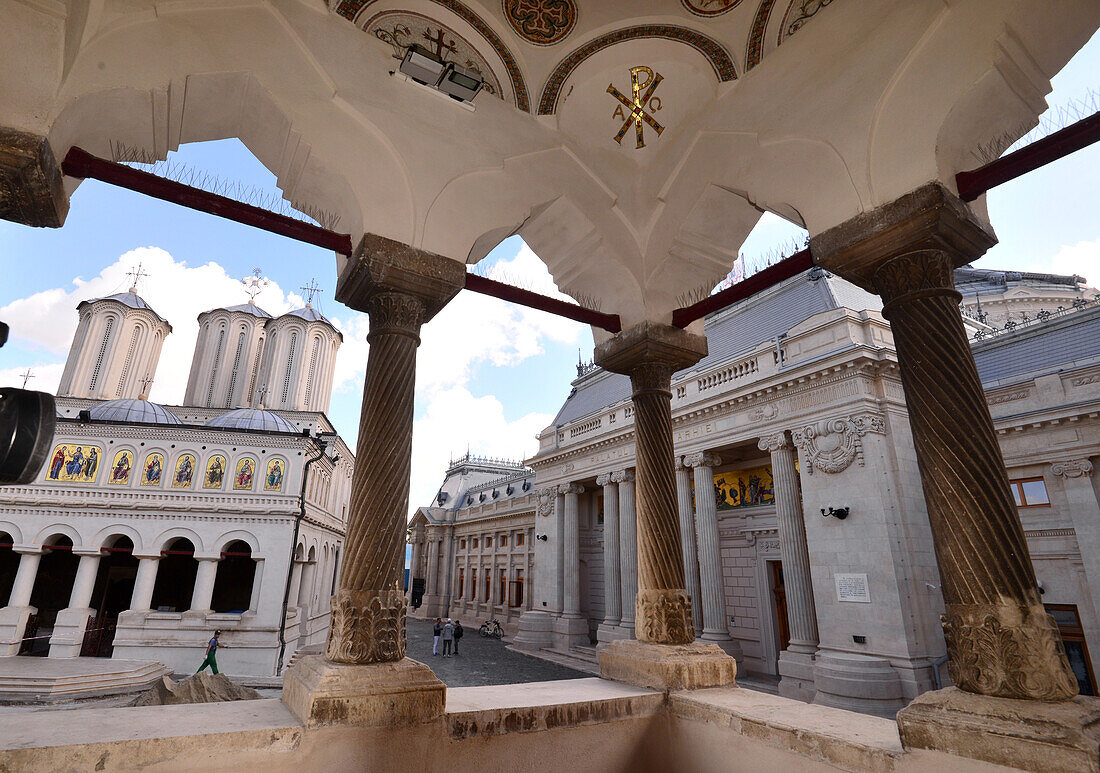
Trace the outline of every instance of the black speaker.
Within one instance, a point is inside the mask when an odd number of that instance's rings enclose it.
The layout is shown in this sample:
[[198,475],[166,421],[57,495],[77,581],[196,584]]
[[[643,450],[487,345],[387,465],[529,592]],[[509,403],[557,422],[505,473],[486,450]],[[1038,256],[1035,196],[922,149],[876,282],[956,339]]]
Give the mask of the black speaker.
[[47,459],[54,436],[56,420],[56,410],[54,397],[47,393],[14,388],[0,387],[0,485],[21,485],[33,481]]

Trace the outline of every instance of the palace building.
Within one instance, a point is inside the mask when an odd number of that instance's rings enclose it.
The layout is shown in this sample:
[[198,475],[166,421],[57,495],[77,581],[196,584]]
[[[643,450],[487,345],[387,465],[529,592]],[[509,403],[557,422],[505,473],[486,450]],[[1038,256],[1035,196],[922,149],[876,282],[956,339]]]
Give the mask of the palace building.
[[329,626],[329,601],[339,573],[354,458],[326,417],[340,332],[310,305],[275,318],[253,304],[204,312],[183,406],[161,406],[145,398],[169,325],[131,288],[129,292],[80,302],[80,319],[57,395],[58,422],[53,450],[37,480],[29,486],[0,488],[0,646],[5,654],[108,657],[137,661],[159,661],[178,673],[192,670],[213,629],[226,632],[222,668],[231,674],[274,675],[297,649],[323,642]]
[[[732,653],[745,673],[776,680],[781,695],[890,717],[915,695],[948,682],[939,622],[943,607],[892,336],[878,298],[827,272],[814,269],[707,318],[708,356],[673,378],[673,426],[683,563],[698,636]],[[517,649],[595,670],[596,645],[635,635],[636,570],[633,412],[626,377],[581,365],[572,389],[526,470],[460,460],[451,466],[434,507],[420,507],[412,523],[413,577],[427,582],[423,614],[507,620]],[[956,271],[973,347],[1047,609],[1055,616],[1083,694],[1095,694],[1100,661],[1100,568],[1093,545],[1100,545],[1100,516],[1090,458],[1100,453],[1100,334],[1100,306],[1081,278],[964,268]],[[506,591],[518,581],[531,586],[522,604]],[[1012,320],[990,310],[1012,307]],[[519,489],[533,477],[536,489]]]

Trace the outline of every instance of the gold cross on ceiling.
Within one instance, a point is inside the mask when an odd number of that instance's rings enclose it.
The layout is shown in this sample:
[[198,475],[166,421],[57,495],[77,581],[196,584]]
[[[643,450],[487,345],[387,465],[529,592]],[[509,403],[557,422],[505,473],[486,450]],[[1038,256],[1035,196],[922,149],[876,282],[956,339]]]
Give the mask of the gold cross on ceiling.
[[[663,79],[662,75],[645,66],[630,68],[631,77],[632,99],[627,98],[610,83],[606,91],[630,110],[622,126],[614,139],[619,145],[632,124],[636,127],[636,149],[645,147],[643,131],[643,123],[648,124],[659,136],[663,131],[664,127],[654,119],[646,109],[648,104],[650,109],[655,112],[660,109],[659,97],[655,106],[650,103],[655,91]],[[639,76],[643,72],[647,77],[644,82],[639,82]],[[645,89],[644,95],[641,89]]]

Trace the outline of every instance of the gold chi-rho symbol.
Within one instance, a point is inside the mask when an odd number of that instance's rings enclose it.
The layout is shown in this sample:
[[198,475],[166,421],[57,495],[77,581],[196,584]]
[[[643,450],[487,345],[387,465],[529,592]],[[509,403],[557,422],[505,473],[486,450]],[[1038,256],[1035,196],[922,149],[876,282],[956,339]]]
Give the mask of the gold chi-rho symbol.
[[[636,149],[645,147],[643,124],[647,124],[660,136],[664,127],[656,121],[647,109],[655,113],[661,109],[661,100],[653,94],[664,77],[649,67],[639,66],[630,69],[631,79],[632,99],[626,97],[610,83],[606,91],[616,98],[621,104],[616,106],[612,118],[622,118],[624,122],[614,139],[619,145],[633,123],[636,130]],[[644,81],[639,80],[640,75],[646,76]],[[630,112],[623,112],[624,105]]]

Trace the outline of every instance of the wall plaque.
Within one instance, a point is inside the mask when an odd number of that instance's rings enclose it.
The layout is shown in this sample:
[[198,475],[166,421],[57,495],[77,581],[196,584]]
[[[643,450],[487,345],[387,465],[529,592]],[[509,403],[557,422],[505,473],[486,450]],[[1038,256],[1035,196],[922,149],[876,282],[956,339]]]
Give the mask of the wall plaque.
[[839,573],[834,575],[837,597],[839,602],[846,602],[871,603],[869,590],[868,575],[855,573]]

